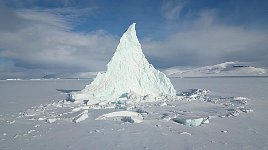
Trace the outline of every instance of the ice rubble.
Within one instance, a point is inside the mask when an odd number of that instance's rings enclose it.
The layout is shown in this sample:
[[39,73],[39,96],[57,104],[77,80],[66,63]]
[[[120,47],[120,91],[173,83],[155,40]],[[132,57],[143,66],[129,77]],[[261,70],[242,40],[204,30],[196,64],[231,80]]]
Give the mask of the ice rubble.
[[[82,102],[89,99],[88,104],[95,104],[101,101],[112,101],[121,98],[135,99],[139,98],[145,100],[149,97],[156,97],[166,95],[175,96],[176,92],[174,88],[169,79],[166,75],[153,67],[147,60],[144,55],[142,51],[141,46],[136,35],[135,24],[134,22],[123,35],[120,40],[120,42],[111,60],[107,66],[107,72],[103,73],[99,73],[93,82],[85,87],[82,91],[72,93],[71,98],[78,102]],[[151,100],[155,98],[150,98]]]
[[224,97],[217,95],[215,95],[209,91],[204,89],[190,89],[183,91],[178,91],[176,98],[159,99],[159,100],[151,102],[134,103],[131,101],[118,101],[115,103],[100,103],[92,105],[89,105],[81,103],[75,103],[65,100],[44,105],[37,106],[20,113],[20,117],[23,117],[29,120],[34,120],[43,121],[47,123],[51,123],[63,121],[78,123],[89,118],[94,118],[94,120],[110,120],[129,123],[141,123],[144,121],[154,121],[156,120],[168,122],[175,122],[184,125],[194,127],[209,123],[211,118],[218,117],[222,118],[225,117],[236,117],[242,113],[249,113],[253,111],[248,103],[249,99],[245,97]]

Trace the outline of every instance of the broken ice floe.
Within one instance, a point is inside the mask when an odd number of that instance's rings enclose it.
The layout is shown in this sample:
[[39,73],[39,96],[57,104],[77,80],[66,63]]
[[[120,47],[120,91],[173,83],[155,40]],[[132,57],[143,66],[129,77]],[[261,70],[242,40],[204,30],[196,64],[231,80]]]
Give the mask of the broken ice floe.
[[[83,104],[79,104],[64,100],[57,102],[53,102],[53,103],[30,108],[24,112],[20,113],[20,117],[23,117],[29,120],[43,121],[48,123],[52,123],[60,121],[68,121],[77,123],[88,119],[90,113],[90,118],[97,120],[113,120],[122,122],[137,123],[143,122],[143,120],[149,120],[170,121],[189,126],[198,126],[209,122],[214,117],[235,117],[242,113],[248,113],[253,111],[248,104],[249,99],[244,97],[224,97],[215,95],[207,90],[201,89],[189,89],[178,93],[176,97],[158,97],[157,100],[151,101],[142,101],[135,99],[120,99],[113,101],[103,102],[95,104],[91,104],[87,103]],[[103,113],[94,113],[98,110]]]
[[192,100],[199,99],[199,100],[205,98],[205,96],[208,92],[209,94],[209,90],[203,89],[189,89],[185,91],[179,91],[177,94],[177,96],[181,96],[187,98],[188,100]]
[[200,126],[202,124],[208,124],[209,122],[209,116],[201,116],[196,113],[189,112],[185,112],[183,113],[166,113],[162,115],[161,119],[165,121],[169,121],[171,120],[175,122],[183,125],[195,127],[196,126]]

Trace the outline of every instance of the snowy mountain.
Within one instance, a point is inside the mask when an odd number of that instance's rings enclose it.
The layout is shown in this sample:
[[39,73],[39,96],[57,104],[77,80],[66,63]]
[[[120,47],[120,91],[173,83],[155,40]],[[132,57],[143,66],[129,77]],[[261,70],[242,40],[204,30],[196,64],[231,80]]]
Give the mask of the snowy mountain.
[[202,67],[196,68],[190,68],[182,69],[179,67],[174,67],[166,69],[163,71],[167,76],[172,77],[203,77],[222,76],[267,76],[268,74],[268,69],[255,67],[252,66],[247,63],[235,61],[236,62],[225,62],[220,64],[209,66]]
[[144,55],[142,51],[141,46],[136,35],[135,24],[134,22],[123,35],[120,40],[120,42],[111,60],[107,66],[107,71],[104,73],[99,73],[92,83],[86,86],[82,91],[73,93],[71,98],[77,101],[90,100],[90,102],[99,101],[115,100],[119,98],[128,97],[126,98],[135,97],[156,97],[164,95],[176,96],[176,92],[174,88],[169,79],[166,75],[153,67],[147,60]]
[[[225,62],[220,64],[209,66],[200,67],[196,68],[192,67],[185,67],[177,66],[160,70],[164,73],[169,77],[203,77],[224,76],[268,76],[268,69],[264,68],[256,67],[251,66],[249,63],[234,61],[236,62]],[[98,72],[80,72],[76,73],[64,73],[50,74],[43,77],[41,78],[48,79],[53,79],[62,78],[60,79],[67,78],[89,78],[93,79],[97,76]],[[104,73],[104,71],[101,72]]]

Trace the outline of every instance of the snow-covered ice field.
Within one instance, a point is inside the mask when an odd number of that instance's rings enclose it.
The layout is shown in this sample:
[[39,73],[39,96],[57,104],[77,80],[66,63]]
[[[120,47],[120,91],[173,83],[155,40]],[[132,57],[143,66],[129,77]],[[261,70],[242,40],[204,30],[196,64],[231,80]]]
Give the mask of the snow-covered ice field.
[[[267,127],[268,123],[267,99],[268,83],[268,77],[230,77],[228,78],[170,78],[181,99],[179,100],[163,102],[142,103],[136,106],[137,108],[130,111],[123,108],[92,108],[74,105],[70,102],[67,104],[59,101],[66,99],[67,95],[63,91],[68,92],[74,90],[82,90],[91,80],[31,80],[9,81],[0,81],[0,150],[14,150],[18,149],[31,150],[46,150],[73,149],[77,150],[90,149],[196,149],[202,149],[206,150],[211,149],[227,149],[231,150],[244,149],[268,149],[268,131]],[[198,126],[194,125],[199,122],[205,123]],[[206,90],[210,91],[206,97]],[[204,90],[194,90],[196,89],[206,89]],[[186,120],[190,118],[190,122]]]

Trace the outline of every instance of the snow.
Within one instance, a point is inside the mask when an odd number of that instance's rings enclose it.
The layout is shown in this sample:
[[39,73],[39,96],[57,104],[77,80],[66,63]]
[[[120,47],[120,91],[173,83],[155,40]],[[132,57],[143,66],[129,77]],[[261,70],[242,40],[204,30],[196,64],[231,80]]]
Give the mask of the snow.
[[129,98],[134,95],[136,99],[141,97],[148,98],[145,96],[150,95],[150,97],[156,97],[164,95],[168,95],[175,96],[176,92],[174,88],[169,79],[166,75],[153,67],[153,65],[149,64],[142,51],[141,46],[136,35],[135,24],[134,22],[123,35],[120,40],[120,42],[111,60],[107,66],[107,71],[104,73],[99,73],[92,83],[86,86],[83,90],[79,92],[75,92],[71,94],[71,98],[78,102],[82,102],[88,99],[90,104],[94,104],[103,101],[114,101],[119,98],[125,97]]
[[[127,105],[125,108],[121,107],[115,108],[118,103],[114,104],[91,105],[77,104],[64,100],[67,96],[64,90],[60,91],[56,89],[65,89],[67,91],[82,89],[90,80],[51,80],[27,81],[23,80],[17,81],[0,81],[0,92],[1,96],[0,113],[0,149],[6,150],[19,149],[26,149],[30,150],[35,149],[45,150],[50,149],[179,149],[217,149],[221,150],[228,149],[268,149],[268,132],[267,128],[268,120],[264,118],[268,115],[267,109],[268,103],[267,98],[268,82],[267,77],[237,77],[233,78],[176,78],[170,79],[178,92],[176,98],[165,99],[161,99],[157,101],[138,103],[131,107]],[[209,124],[201,124],[200,126],[192,127],[175,122],[174,118],[184,118],[188,119],[209,118]],[[143,118],[142,122],[138,123],[133,122],[133,115],[121,115],[124,117],[108,117],[103,120],[94,120],[103,115],[121,111],[125,111],[136,114],[137,113]],[[72,123],[73,119],[81,114],[84,110],[88,110],[88,118],[78,123]],[[54,123],[47,123],[45,119],[58,118]],[[239,116],[228,115],[236,111],[239,112]],[[248,110],[248,113],[242,112],[243,109]],[[108,105],[114,106],[108,109]],[[43,118],[40,122],[37,118]],[[254,109],[254,113],[249,111]],[[170,118],[166,120],[163,118]]]
[[224,76],[268,76],[268,69],[264,68],[256,67],[251,66],[249,63],[240,62],[237,61],[233,62],[225,62],[223,63],[210,66],[201,67],[197,68],[192,68],[180,69],[180,67],[174,67],[166,69],[163,72],[169,77],[205,77]]

